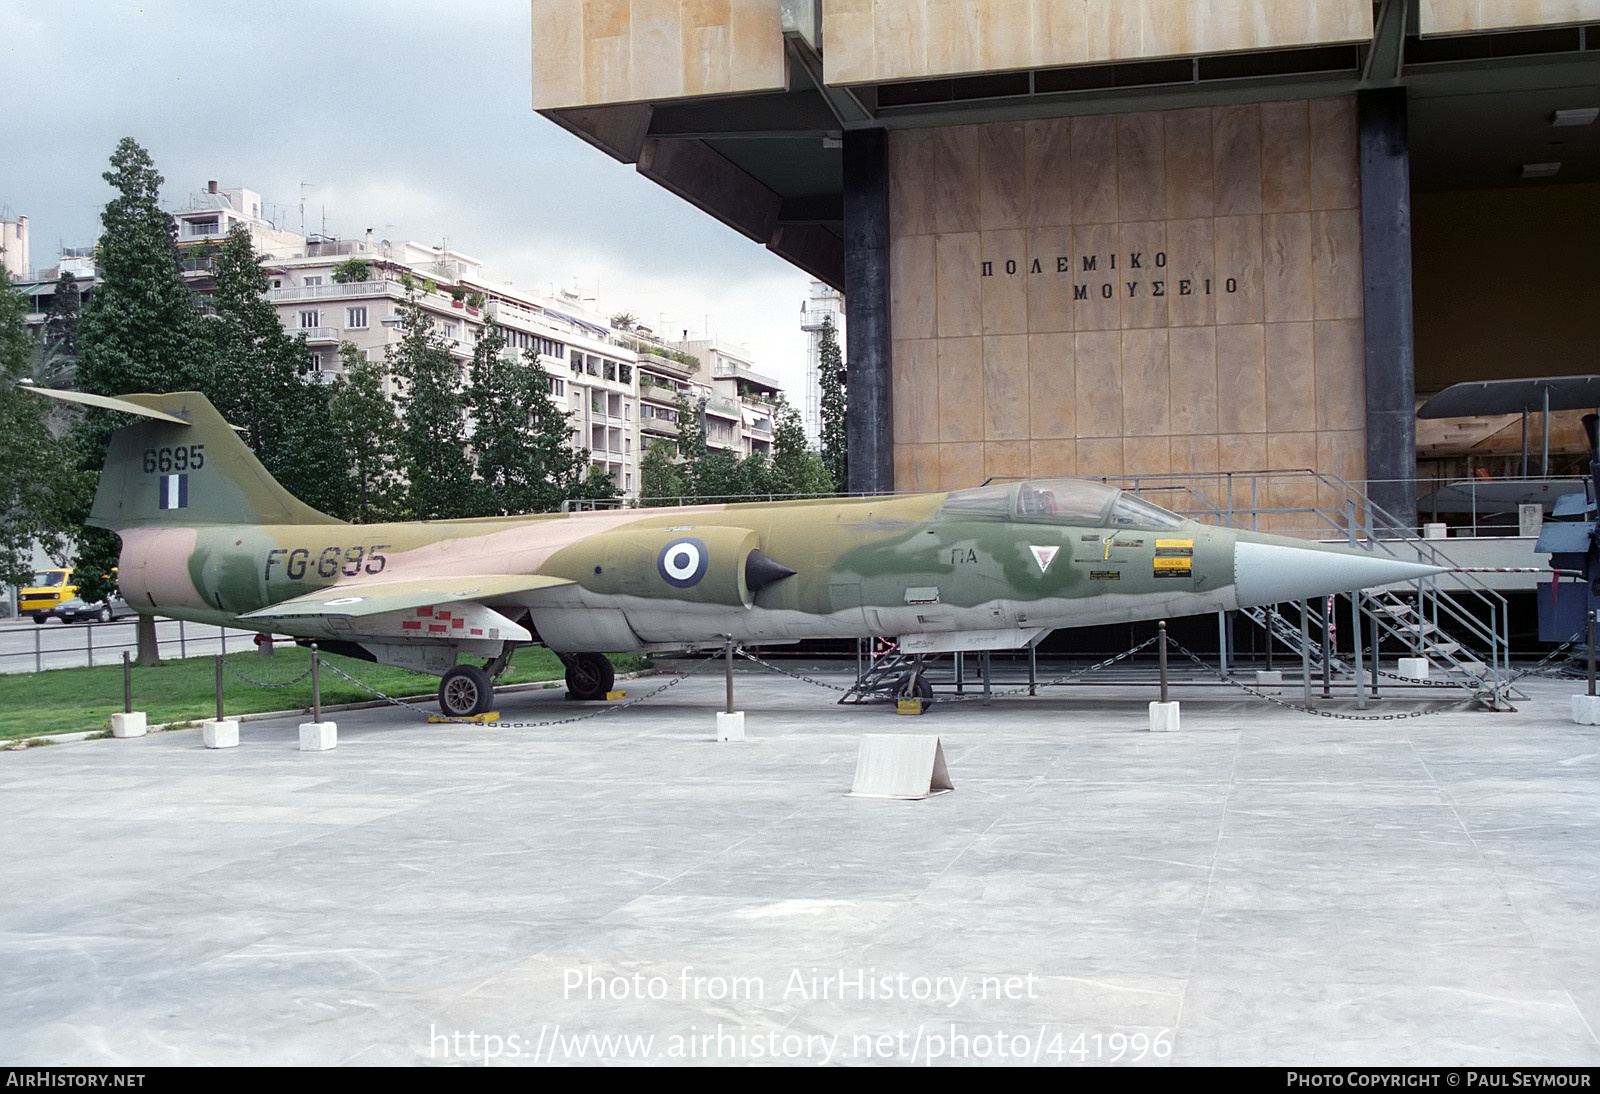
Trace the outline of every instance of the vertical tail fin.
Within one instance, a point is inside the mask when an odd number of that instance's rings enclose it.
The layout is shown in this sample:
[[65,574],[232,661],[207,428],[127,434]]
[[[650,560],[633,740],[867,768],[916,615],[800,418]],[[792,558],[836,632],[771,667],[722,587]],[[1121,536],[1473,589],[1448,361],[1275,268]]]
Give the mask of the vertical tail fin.
[[127,395],[116,399],[33,387],[38,394],[141,416],[144,420],[113,432],[88,523],[111,529],[172,525],[247,524],[343,524],[299,501],[273,479],[245,443],[204,396],[196,392]]

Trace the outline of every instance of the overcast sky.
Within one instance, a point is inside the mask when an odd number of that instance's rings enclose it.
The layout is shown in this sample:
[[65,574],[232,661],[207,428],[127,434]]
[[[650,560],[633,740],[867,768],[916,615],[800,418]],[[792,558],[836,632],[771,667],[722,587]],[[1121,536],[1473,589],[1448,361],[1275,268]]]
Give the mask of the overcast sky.
[[478,0],[454,5],[420,0],[284,0],[269,4],[94,0],[65,4],[0,0],[0,99],[8,119],[0,143],[0,205],[29,217],[33,266],[53,266],[60,247],[93,244],[110,187],[100,178],[119,139],[130,135],[148,150],[165,179],[163,201],[180,208],[209,181],[259,191],[283,227],[299,230],[303,192],[305,229],[358,238],[370,226],[376,237],[448,245],[483,261],[485,278],[529,289],[576,286],[606,314],[629,310],[662,333],[708,331],[751,346],[762,369],[781,378],[798,406],[806,351],[798,320],[810,279],[797,269],[534,113],[530,108],[531,62],[568,64],[531,46],[528,0]]

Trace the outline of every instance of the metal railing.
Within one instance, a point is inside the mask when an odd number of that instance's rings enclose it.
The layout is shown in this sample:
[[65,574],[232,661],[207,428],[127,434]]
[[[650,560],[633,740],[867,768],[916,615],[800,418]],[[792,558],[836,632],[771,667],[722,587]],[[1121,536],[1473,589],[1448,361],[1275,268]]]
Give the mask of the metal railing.
[[[122,650],[137,652],[136,623],[131,619],[120,622],[28,625],[9,624],[0,628],[0,673],[36,672],[51,669],[87,667],[119,661]],[[222,628],[212,625],[160,618],[156,620],[157,647],[161,658],[200,656],[250,648],[256,632]]]

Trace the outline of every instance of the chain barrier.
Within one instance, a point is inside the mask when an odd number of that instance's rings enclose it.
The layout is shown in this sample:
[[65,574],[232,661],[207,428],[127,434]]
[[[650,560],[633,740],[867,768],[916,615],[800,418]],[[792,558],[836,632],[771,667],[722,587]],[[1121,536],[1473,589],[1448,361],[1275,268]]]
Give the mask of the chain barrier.
[[246,674],[224,657],[222,663],[234,675],[249,684],[264,689],[280,689],[293,686],[310,677],[312,672],[309,667],[298,676],[286,682],[280,683],[269,683],[256,680]]
[[[478,722],[469,718],[439,718],[442,722],[486,725],[502,728],[538,728],[571,724],[591,719],[636,705],[671,688],[723,656],[720,652],[705,658],[659,687],[628,700],[571,717],[533,722],[513,721]],[[323,666],[383,701],[413,712],[425,718],[438,718],[423,708],[385,694],[355,678],[326,661],[322,661]]]
[[[1157,641],[1157,636],[1153,636],[1144,642],[1092,666],[1048,681],[1041,681],[1010,690],[989,692],[987,699],[1002,698],[1031,693],[1036,688],[1064,685],[1136,654]],[[758,665],[794,679],[819,687],[848,694],[855,691],[855,686],[844,687],[792,672],[739,648],[738,655]],[[987,697],[979,690],[971,694],[923,699],[924,703],[958,703],[982,700]]]
[[1293,711],[1333,719],[1363,721],[1384,721],[1401,720],[1451,712],[1477,700],[1473,698],[1461,699],[1451,705],[1428,710],[1417,710],[1404,713],[1373,715],[1354,715],[1296,705],[1227,677],[1169,636],[1169,644],[1188,657],[1203,669],[1224,682],[1258,698]]

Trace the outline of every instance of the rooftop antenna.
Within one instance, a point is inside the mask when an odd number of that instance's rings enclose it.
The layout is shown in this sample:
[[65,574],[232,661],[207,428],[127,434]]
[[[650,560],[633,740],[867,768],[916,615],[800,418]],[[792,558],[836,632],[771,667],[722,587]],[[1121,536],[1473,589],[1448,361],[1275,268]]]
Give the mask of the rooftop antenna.
[[299,184],[300,188],[299,216],[300,222],[300,234],[305,236],[305,198],[306,190],[311,187],[311,184],[302,180]]

